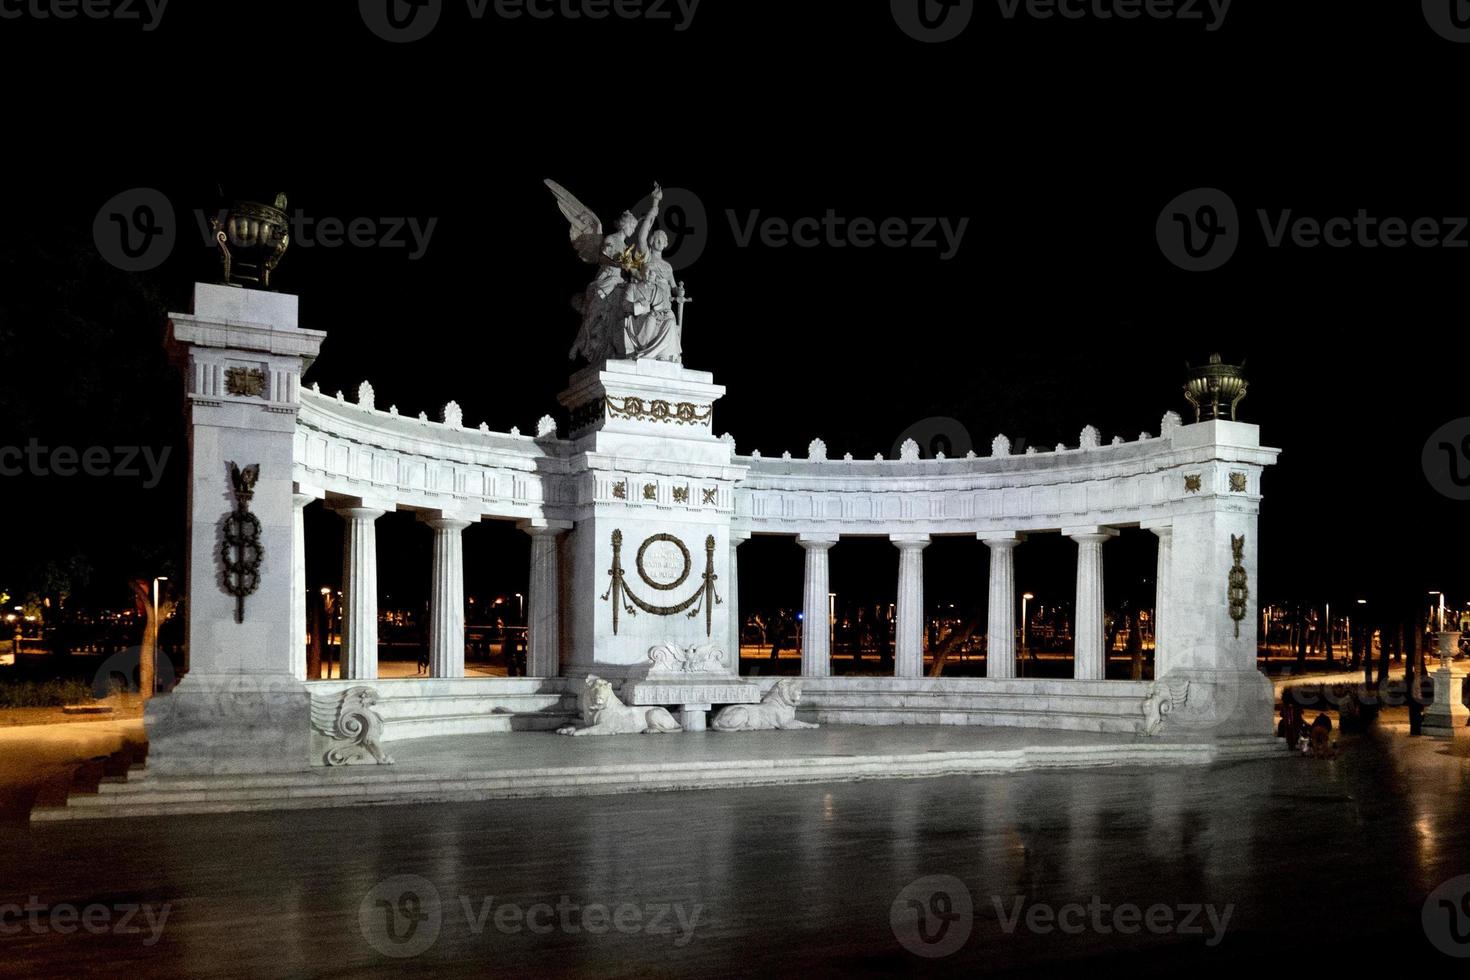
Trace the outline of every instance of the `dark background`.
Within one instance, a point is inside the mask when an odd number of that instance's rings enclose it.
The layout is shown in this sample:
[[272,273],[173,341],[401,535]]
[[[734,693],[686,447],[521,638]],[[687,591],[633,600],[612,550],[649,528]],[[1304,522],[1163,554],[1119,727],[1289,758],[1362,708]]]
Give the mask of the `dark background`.
[[[802,455],[817,435],[833,456],[891,454],[900,432],[936,415],[958,418],[983,456],[997,432],[1043,447],[1076,443],[1083,424],[1132,439],[1179,410],[1186,361],[1246,359],[1252,388],[1240,411],[1283,456],[1265,477],[1260,546],[1262,600],[1344,601],[1448,590],[1453,601],[1470,593],[1464,557],[1466,507],[1434,492],[1419,462],[1431,431],[1467,413],[1462,362],[1467,249],[1267,249],[1255,212],[1445,218],[1470,213],[1461,136],[1468,46],[1449,43],[1428,27],[1419,3],[1235,2],[1220,30],[1178,21],[1006,20],[984,1],[959,40],[926,46],[900,32],[886,2],[704,2],[687,32],[666,23],[472,20],[451,0],[435,33],[417,44],[389,45],[366,31],[355,3],[172,3],[155,32],[116,22],[0,20],[0,76],[6,81],[5,218],[0,224],[0,444],[174,446],[164,483],[150,491],[126,478],[3,478],[0,588],[23,586],[45,562],[86,554],[95,601],[121,601],[125,575],[152,575],[182,552],[184,467],[179,380],[161,349],[167,310],[187,310],[192,281],[218,275],[192,213],[216,206],[216,192],[283,191],[309,216],[438,219],[426,256],[411,262],[403,249],[291,247],[278,286],[301,296],[302,324],[330,334],[306,381],[353,395],[363,377],[406,415],[458,400],[469,424],[530,431],[564,384],[576,321],[566,302],[589,278],[565,245],[565,226],[541,180],[552,175],[609,220],[659,182],[696,191],[709,212],[708,247],[692,267],[684,362],[729,386],[715,421],[746,452]],[[961,252],[947,263],[932,250],[736,247],[725,210],[797,218],[833,210],[846,217],[970,217]],[[1191,274],[1168,263],[1155,240],[1155,218],[1174,196],[1202,185],[1224,189],[1240,209],[1245,240],[1223,269]],[[179,243],[159,269],[123,274],[97,256],[92,221],[112,196],[138,186],[162,190],[177,211]],[[742,603],[800,602],[800,548],[783,538],[742,548]],[[985,553],[979,542],[938,542],[928,553],[930,603],[983,601]],[[470,589],[511,590],[525,579],[526,542],[495,526],[466,539]],[[833,555],[834,588],[892,597],[897,551],[879,542],[844,542]],[[417,596],[428,590],[428,536],[384,519],[382,589]],[[1017,552],[1018,586],[1070,598],[1074,563],[1067,542],[1035,540]],[[1134,530],[1108,548],[1110,601],[1151,575],[1153,536]],[[338,575],[336,520],[324,514],[310,525],[313,585]]]

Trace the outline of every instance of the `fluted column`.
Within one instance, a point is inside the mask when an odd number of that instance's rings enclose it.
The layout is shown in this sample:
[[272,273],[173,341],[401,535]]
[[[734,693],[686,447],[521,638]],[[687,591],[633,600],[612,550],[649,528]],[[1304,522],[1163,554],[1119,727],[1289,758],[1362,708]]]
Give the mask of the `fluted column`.
[[314,494],[298,491],[293,491],[292,538],[292,566],[290,674],[298,680],[306,680],[307,672],[307,593],[304,530],[304,508],[317,498]]
[[1078,551],[1074,621],[1074,678],[1081,680],[1101,680],[1105,678],[1103,583],[1103,544],[1119,532],[1109,528],[1093,526],[1065,530],[1066,534],[1078,543]]
[[430,676],[437,678],[463,678],[465,674],[465,596],[463,566],[463,530],[470,525],[471,521],[439,514],[433,514],[422,518],[434,533],[429,620],[429,644]]
[[527,615],[528,636],[527,643],[527,672],[530,677],[557,677],[560,672],[560,574],[557,538],[569,528],[558,525],[521,524],[522,529],[532,538]]
[[981,538],[990,552],[987,626],[987,678],[1013,679],[1016,675],[1015,652],[1015,620],[1014,547],[1024,539],[1023,535],[1013,532],[981,534]]
[[1156,597],[1153,628],[1154,636],[1154,675],[1155,679],[1164,677],[1167,671],[1167,656],[1169,652],[1168,630],[1170,617],[1169,612],[1172,575],[1172,525],[1163,525],[1150,528],[1158,538],[1156,585]]
[[739,601],[739,582],[738,547],[751,537],[750,531],[740,531],[733,529],[729,532],[728,569],[725,583],[726,601],[728,609],[729,635],[727,652],[731,671],[738,673],[740,662],[740,642],[742,622]]
[[895,656],[895,676],[901,678],[920,678],[923,673],[924,608],[923,589],[923,550],[930,541],[929,535],[891,535],[891,540],[900,550],[899,582],[896,607]]
[[802,675],[808,677],[827,677],[831,675],[830,656],[829,551],[838,540],[836,536],[799,535],[797,540],[805,552],[805,557],[802,647]]
[[375,522],[386,511],[368,506],[350,506],[336,509],[345,521],[343,579],[342,590],[341,667],[343,679],[376,679],[378,672],[378,596]]

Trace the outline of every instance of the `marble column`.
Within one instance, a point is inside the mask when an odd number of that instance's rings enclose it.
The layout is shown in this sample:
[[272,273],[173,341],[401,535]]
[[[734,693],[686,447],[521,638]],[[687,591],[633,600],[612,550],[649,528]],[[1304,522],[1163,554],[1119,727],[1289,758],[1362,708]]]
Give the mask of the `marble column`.
[[1101,680],[1105,678],[1106,663],[1104,645],[1103,544],[1119,532],[1113,529],[1094,526],[1064,530],[1066,534],[1078,543],[1078,554],[1073,632],[1074,638],[1074,678],[1081,680]]
[[530,580],[527,601],[527,672],[529,677],[556,677],[560,675],[560,579],[558,539],[569,528],[560,525],[522,524],[522,529],[531,536]]
[[420,518],[434,531],[429,618],[429,644],[430,676],[437,678],[463,678],[465,674],[465,595],[463,565],[463,530],[470,525],[471,521],[441,514],[431,514]]
[[378,596],[375,522],[386,510],[366,506],[349,506],[336,509],[345,521],[343,580],[342,585],[341,669],[343,679],[376,679],[378,675]]
[[1148,527],[1158,538],[1156,582],[1156,597],[1153,628],[1154,638],[1154,675],[1156,679],[1164,677],[1168,671],[1167,658],[1169,651],[1168,636],[1172,565],[1173,528],[1171,524]]
[[1014,548],[1025,536],[1014,532],[983,533],[979,536],[990,551],[987,630],[987,678],[1009,679],[1016,677],[1015,623]]
[[924,608],[923,587],[923,550],[930,541],[929,535],[890,535],[891,540],[900,550],[899,580],[896,607],[895,656],[895,676],[901,678],[918,678],[923,676]]
[[727,578],[725,582],[726,602],[728,609],[729,634],[727,654],[731,672],[738,673],[740,666],[740,644],[742,622],[739,601],[739,580],[738,547],[750,538],[751,532],[732,529],[729,533],[728,564]]
[[802,676],[807,677],[827,677],[831,675],[830,652],[829,551],[839,538],[828,535],[798,535],[797,540],[805,552],[802,652]]
[[304,533],[304,508],[318,497],[312,493],[295,490],[293,494],[292,539],[291,626],[290,669],[291,676],[299,680],[305,680],[307,676],[307,590]]

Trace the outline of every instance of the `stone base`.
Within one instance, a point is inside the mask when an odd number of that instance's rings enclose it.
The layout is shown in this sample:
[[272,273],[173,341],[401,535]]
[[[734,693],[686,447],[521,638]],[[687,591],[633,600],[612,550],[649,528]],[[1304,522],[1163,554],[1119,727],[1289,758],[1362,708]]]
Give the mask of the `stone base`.
[[707,730],[707,714],[714,707],[710,704],[684,704],[679,709],[676,716],[685,732],[701,732]]
[[145,710],[145,723],[149,740],[149,772],[180,774],[270,773],[310,769],[310,699],[304,682],[285,676],[259,675],[188,675],[172,692],[151,698]]
[[1268,735],[1273,732],[1275,719],[1275,692],[1270,680],[1258,670],[1216,671],[1181,668],[1168,671],[1163,680],[1170,685],[1187,680],[1189,689],[1182,702],[1172,706],[1163,721],[1159,734],[1180,737],[1199,737],[1221,738]]
[[1432,737],[1450,739],[1455,737],[1457,729],[1466,727],[1470,713],[1460,702],[1460,692],[1456,689],[1453,676],[1449,670],[1441,668],[1433,672],[1434,693],[1433,702],[1424,710],[1422,734]]
[[815,731],[759,733],[736,737],[708,731],[676,739],[647,738],[565,739],[534,733],[512,735],[513,744],[473,736],[409,742],[395,748],[398,764],[390,767],[352,767],[268,776],[233,774],[183,777],[147,770],[122,783],[102,783],[97,794],[73,796],[68,806],[35,810],[32,821],[45,821],[441,802],[829,783],[856,780],[1002,774],[1038,770],[1094,772],[1101,767],[1206,765],[1250,759],[1290,760],[1275,737],[1186,739],[913,725],[892,730],[833,725]]
[[622,687],[622,699],[629,705],[671,707],[685,732],[701,732],[707,730],[706,717],[716,704],[752,704],[761,701],[762,693],[759,685],[735,676],[717,675],[692,675],[687,677],[626,679]]

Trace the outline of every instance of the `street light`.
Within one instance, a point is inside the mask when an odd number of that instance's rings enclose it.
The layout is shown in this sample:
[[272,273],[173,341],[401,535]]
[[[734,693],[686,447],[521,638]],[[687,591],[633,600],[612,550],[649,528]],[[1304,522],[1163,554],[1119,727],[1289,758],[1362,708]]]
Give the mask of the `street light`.
[[1035,598],[1033,593],[1027,592],[1022,595],[1023,604],[1022,609],[1021,642],[1021,649],[1022,655],[1021,660],[1024,668],[1024,662],[1028,647],[1027,640],[1028,618],[1027,610],[1029,601]]
[[835,605],[837,593],[833,592],[828,592],[829,606],[829,625],[828,647],[830,652],[832,642],[832,636],[835,629]]
[[521,619],[524,619],[524,596],[520,593],[516,593],[514,594],[518,601],[518,605],[519,615]]
[[159,611],[159,583],[168,580],[169,576],[155,576],[152,582],[152,607],[148,628],[151,633],[151,643],[148,647],[146,663],[140,663],[139,677],[141,693],[144,698],[151,698],[156,691],[157,665],[157,651],[160,632]]

